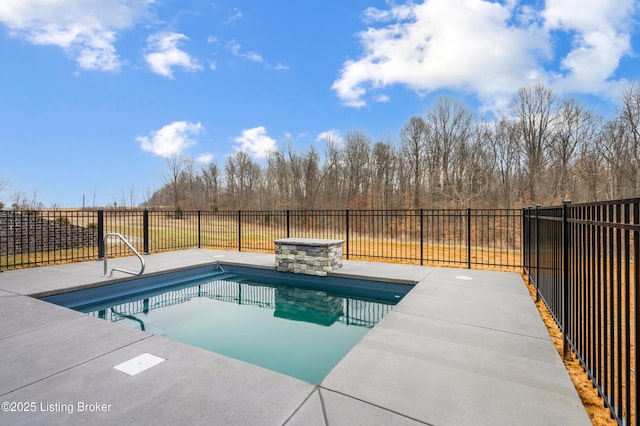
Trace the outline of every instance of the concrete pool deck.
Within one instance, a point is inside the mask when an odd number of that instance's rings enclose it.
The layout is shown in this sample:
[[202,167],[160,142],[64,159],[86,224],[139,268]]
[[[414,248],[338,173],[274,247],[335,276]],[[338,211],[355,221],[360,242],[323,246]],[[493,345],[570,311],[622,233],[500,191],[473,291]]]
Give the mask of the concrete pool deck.
[[[249,364],[41,301],[33,297],[114,281],[102,277],[102,262],[90,262],[1,272],[0,281],[0,424],[93,424],[348,425],[392,425],[415,424],[446,425],[591,425],[587,414],[519,274],[486,271],[350,261],[330,275],[384,278],[418,282],[408,295],[363,338],[318,386]],[[273,269],[275,255],[197,249],[144,256],[147,265],[145,275],[217,261]],[[145,352],[167,360],[133,377],[112,368]],[[110,259],[110,266],[137,270],[137,258]],[[116,280],[129,277],[116,273]]]

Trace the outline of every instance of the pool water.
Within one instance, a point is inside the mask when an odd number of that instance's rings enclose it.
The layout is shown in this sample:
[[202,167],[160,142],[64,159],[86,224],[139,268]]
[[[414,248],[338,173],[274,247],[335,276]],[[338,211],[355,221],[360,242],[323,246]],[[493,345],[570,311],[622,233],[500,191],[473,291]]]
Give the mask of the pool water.
[[[261,282],[236,273],[217,273],[186,280],[181,284],[173,283],[161,289],[156,288],[115,297],[92,299],[91,303],[72,307],[92,315],[201,348],[295,377],[317,385],[348,352],[393,306],[406,292],[406,288],[392,286],[397,294],[375,298],[357,295],[346,286],[339,292],[325,290],[320,281],[308,283],[317,279],[295,277],[293,285],[286,285],[284,277],[294,274],[276,273],[274,277],[264,276]],[[367,281],[367,286],[377,286]]]

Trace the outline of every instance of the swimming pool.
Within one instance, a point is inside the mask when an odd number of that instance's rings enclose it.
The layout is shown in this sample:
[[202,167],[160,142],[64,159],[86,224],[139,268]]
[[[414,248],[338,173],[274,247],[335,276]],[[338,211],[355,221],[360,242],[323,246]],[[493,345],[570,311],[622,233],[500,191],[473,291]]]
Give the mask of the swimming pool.
[[216,265],[139,278],[110,285],[47,297],[45,300],[114,322],[195,346],[286,374],[317,385],[344,356],[410,289],[411,285],[331,277],[318,277],[227,265]]

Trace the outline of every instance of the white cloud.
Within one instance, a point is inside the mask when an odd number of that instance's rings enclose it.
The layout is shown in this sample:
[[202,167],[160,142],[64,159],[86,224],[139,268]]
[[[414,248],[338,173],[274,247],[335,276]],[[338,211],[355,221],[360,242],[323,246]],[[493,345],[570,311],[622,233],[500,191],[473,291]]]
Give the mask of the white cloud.
[[282,70],[289,70],[290,68],[289,66],[279,63],[277,63],[274,67],[273,65],[273,69],[277,71]]
[[256,53],[251,51],[247,52],[240,52],[241,47],[240,44],[235,41],[232,41],[227,44],[227,48],[236,56],[245,58],[255,62],[262,62],[263,60],[262,56]]
[[319,133],[316,138],[317,141],[325,141],[326,143],[343,144],[344,138],[340,134],[339,130],[335,129],[331,129],[326,131]]
[[204,153],[197,156],[196,161],[197,163],[206,165],[210,164],[213,160],[214,156],[210,153]]
[[[345,105],[361,107],[372,101],[388,101],[388,94],[379,95],[384,89],[394,85],[401,85],[420,94],[442,89],[465,91],[477,95],[487,108],[498,107],[519,88],[534,82],[554,83],[558,88],[592,93],[603,88],[607,79],[611,78],[622,56],[630,52],[629,16],[635,12],[634,0],[611,1],[597,0],[547,0],[545,10],[513,0],[502,2],[483,0],[426,0],[418,3],[394,4],[387,10],[367,8],[362,18],[369,27],[358,35],[362,49],[361,57],[345,61],[332,88]],[[573,49],[563,58],[554,54],[553,37],[573,36]]]
[[232,24],[237,20],[239,20],[243,18],[243,14],[242,13],[239,9],[235,8],[234,11],[233,15],[230,16],[225,22],[226,25]]
[[158,74],[169,78],[173,78],[173,67],[181,67],[188,71],[198,71],[204,68],[184,51],[179,49],[178,45],[181,40],[188,40],[188,37],[183,34],[168,32],[163,32],[152,35],[147,38],[148,48],[151,52],[145,55],[145,59],[152,71]]
[[376,102],[385,103],[390,101],[390,97],[388,95],[384,94],[380,94],[376,96],[375,99]]
[[140,143],[141,148],[156,155],[166,158],[176,155],[182,154],[186,149],[198,143],[192,137],[200,133],[205,129],[200,122],[195,123],[184,121],[175,121],[157,130],[150,133],[150,137],[144,136],[136,137],[136,141]]
[[262,159],[267,158],[270,153],[277,151],[276,141],[267,135],[265,127],[262,126],[243,130],[240,136],[236,137],[234,141],[239,144],[238,149],[243,151],[255,158]]
[[266,68],[277,71],[285,71],[291,68],[287,65],[283,64],[279,62],[274,65],[265,60],[261,55],[253,51],[242,51],[240,45],[237,41],[233,40],[228,42],[226,46],[229,51],[235,56],[246,59],[253,62],[259,63],[263,63]]
[[22,38],[39,45],[52,45],[62,48],[69,56],[73,57],[81,68],[89,70],[116,71],[121,67],[122,63],[116,51],[114,44],[119,34],[133,27],[147,16],[149,6],[154,0],[1,0],[0,5],[0,22],[8,28],[11,36]]
[[562,70],[566,72],[554,83],[558,88],[571,91],[583,91],[590,86],[592,93],[605,92],[611,84],[609,80],[614,74],[622,57],[631,53],[631,36],[632,24],[631,17],[635,12],[636,6],[633,0],[604,1],[600,0],[547,0],[546,8],[543,12],[546,27],[550,30],[562,31],[572,35],[572,49],[562,60]]
[[529,74],[542,73],[536,58],[545,53],[545,38],[535,22],[528,22],[518,28],[511,23],[516,11],[505,5],[479,0],[429,0],[419,4],[410,4],[394,7],[389,12],[379,12],[368,8],[367,20],[379,19],[387,24],[379,28],[370,27],[359,35],[364,51],[362,58],[345,62],[339,78],[332,87],[345,104],[356,107],[367,105],[364,96],[369,92],[395,84],[401,84],[418,92],[427,92],[443,88],[472,91],[487,99],[500,92],[517,89]]

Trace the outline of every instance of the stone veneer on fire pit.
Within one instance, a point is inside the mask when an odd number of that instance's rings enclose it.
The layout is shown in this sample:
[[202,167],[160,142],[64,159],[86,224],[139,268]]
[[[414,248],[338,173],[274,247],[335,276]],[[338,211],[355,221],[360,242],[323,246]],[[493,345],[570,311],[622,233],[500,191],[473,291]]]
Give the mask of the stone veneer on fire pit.
[[298,273],[322,276],[326,276],[328,272],[342,267],[342,248],[343,240],[318,239],[300,238],[287,238],[283,239],[274,240],[276,256],[276,267],[278,271]]

